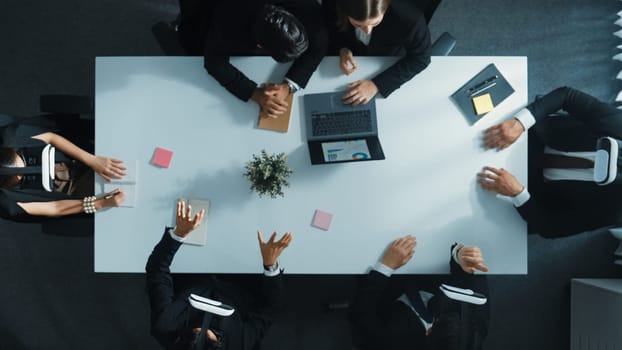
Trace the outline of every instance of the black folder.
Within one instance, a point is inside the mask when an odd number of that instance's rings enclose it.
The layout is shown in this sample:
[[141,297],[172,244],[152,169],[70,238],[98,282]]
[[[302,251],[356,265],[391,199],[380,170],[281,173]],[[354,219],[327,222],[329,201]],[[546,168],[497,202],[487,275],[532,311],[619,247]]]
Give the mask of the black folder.
[[490,93],[492,102],[495,107],[503,101],[515,91],[494,64],[490,64],[481,71],[455,92],[451,97],[463,114],[470,125],[472,125],[488,113],[477,115],[472,100],[475,97]]

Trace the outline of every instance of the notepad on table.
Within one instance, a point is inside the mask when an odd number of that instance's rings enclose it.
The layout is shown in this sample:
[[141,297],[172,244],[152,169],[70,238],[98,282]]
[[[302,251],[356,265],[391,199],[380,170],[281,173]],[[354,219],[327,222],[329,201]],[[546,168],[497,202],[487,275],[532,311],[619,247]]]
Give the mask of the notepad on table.
[[494,105],[490,94],[488,93],[487,93],[482,95],[478,96],[472,98],[472,102],[476,113],[478,115],[482,115],[491,111],[494,107]]
[[104,182],[103,189],[105,193],[111,192],[118,188],[124,192],[125,198],[120,207],[135,207],[136,203],[138,182],[138,160],[134,161],[124,162],[124,166],[126,167],[126,175],[121,179],[113,179],[109,182]]
[[311,225],[326,231],[329,229],[333,216],[333,214],[320,210],[316,210]]
[[169,167],[172,159],[173,153],[172,151],[160,147],[156,147],[154,154],[151,161],[152,164],[165,168]]

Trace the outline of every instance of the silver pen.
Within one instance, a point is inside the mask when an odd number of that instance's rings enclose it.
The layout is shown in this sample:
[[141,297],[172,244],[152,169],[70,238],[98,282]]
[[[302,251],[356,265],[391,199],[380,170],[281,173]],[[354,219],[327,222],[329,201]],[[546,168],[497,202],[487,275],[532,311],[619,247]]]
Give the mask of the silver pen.
[[472,97],[480,93],[493,87],[498,83],[494,82],[493,83],[482,88],[474,92],[469,96]]

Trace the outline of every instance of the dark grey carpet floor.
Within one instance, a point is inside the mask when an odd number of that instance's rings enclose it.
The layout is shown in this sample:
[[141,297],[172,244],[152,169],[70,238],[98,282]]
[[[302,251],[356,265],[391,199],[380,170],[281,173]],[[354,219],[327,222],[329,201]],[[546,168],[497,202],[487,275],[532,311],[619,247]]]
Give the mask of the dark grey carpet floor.
[[[0,265],[3,281],[0,291],[0,349],[150,349],[158,347],[148,334],[148,305],[143,290],[143,276],[139,274],[93,274],[93,238],[72,238],[43,234],[39,225],[0,222]],[[149,29],[158,20],[175,18],[177,5],[173,0],[101,0],[95,1],[61,0],[54,2],[38,0],[3,0],[0,5],[0,111],[7,114],[30,115],[37,112],[38,95],[48,93],[92,94],[94,87],[94,57],[104,55],[162,55]],[[444,0],[431,23],[433,38],[447,30],[459,39],[453,55],[526,55],[529,59],[529,96],[533,97],[561,85],[575,86],[610,102],[622,86],[614,78],[621,66],[611,59],[619,42],[612,34],[617,28],[613,24],[622,5],[611,0]],[[525,276],[491,276],[492,322],[487,349],[569,349],[569,279],[574,278],[620,277],[621,268],[612,264],[616,242],[607,232],[589,232],[568,239],[546,240],[536,237],[529,237],[529,274]],[[338,350],[349,349],[348,325],[343,311],[327,311],[323,305],[328,301],[345,299],[354,292],[356,276],[288,276],[287,310],[265,339],[266,349],[307,349]]]

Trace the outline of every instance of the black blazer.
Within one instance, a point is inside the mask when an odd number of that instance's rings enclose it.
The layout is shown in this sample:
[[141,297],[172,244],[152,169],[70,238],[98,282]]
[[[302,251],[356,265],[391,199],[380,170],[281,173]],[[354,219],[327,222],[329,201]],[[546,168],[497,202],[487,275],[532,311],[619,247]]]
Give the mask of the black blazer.
[[180,349],[181,340],[179,335],[192,328],[201,326],[203,313],[193,308],[187,301],[188,296],[193,293],[212,298],[233,306],[236,310],[228,319],[224,330],[225,338],[224,349],[239,350],[259,349],[260,341],[271,324],[280,307],[283,293],[283,284],[282,275],[271,277],[261,276],[259,292],[255,299],[246,291],[239,287],[210,276],[194,280],[187,288],[175,288],[169,267],[181,243],[170,237],[169,233],[165,230],[163,237],[155,247],[148,260],[146,267],[146,290],[149,296],[151,311],[151,333],[165,349]]
[[[396,300],[403,292],[402,282],[404,278],[418,278],[414,276],[397,276],[387,277],[373,269],[361,283],[357,296],[352,306],[350,317],[355,345],[365,349],[466,349],[473,350],[480,349],[483,341],[487,334],[489,319],[489,303],[479,306],[456,302],[444,297],[438,287],[442,283],[464,288],[468,288],[488,296],[488,287],[487,276],[466,273],[450,257],[450,267],[451,275],[439,277],[430,290],[435,296],[429,303],[429,308],[436,318],[431,335],[425,336],[425,329],[418,318],[410,308],[403,303]],[[460,348],[445,345],[453,342],[457,347],[461,336],[465,337],[463,341],[471,346]]]
[[367,47],[356,39],[355,28],[349,24],[346,31],[341,31],[336,28],[337,15],[335,2],[329,0],[327,4],[323,4],[324,10],[328,17],[327,21],[331,28],[331,54],[337,54],[340,49],[345,47],[350,49],[355,56],[405,56],[393,65],[373,78],[372,80],[378,88],[381,95],[387,97],[403,84],[411,79],[429,65],[430,61],[429,49],[431,44],[429,30],[423,14],[412,4],[403,0],[393,0],[389,6],[381,23],[373,29],[371,39]]
[[215,11],[206,35],[204,51],[204,65],[208,72],[223,86],[233,94],[244,101],[248,101],[257,85],[229,62],[230,56],[260,55],[264,54],[253,39],[251,31],[251,22],[254,15],[266,4],[273,4],[282,7],[296,17],[304,26],[309,38],[309,47],[300,57],[295,60],[286,74],[287,78],[295,82],[302,88],[306,87],[308,81],[326,53],[328,39],[325,27],[323,23],[321,8],[315,0],[240,0],[238,1],[223,1]]
[[[604,136],[610,136],[622,140],[622,111],[587,94],[568,87],[561,87],[536,100],[527,107],[536,119],[536,124],[529,131],[528,189],[532,198],[517,209],[523,218],[528,222],[530,231],[549,238],[563,237],[611,225],[622,225],[622,186],[615,184],[600,186],[590,181],[543,181],[541,161],[544,145],[563,151],[594,151],[597,138]],[[566,111],[568,116],[552,115],[560,110]]]

